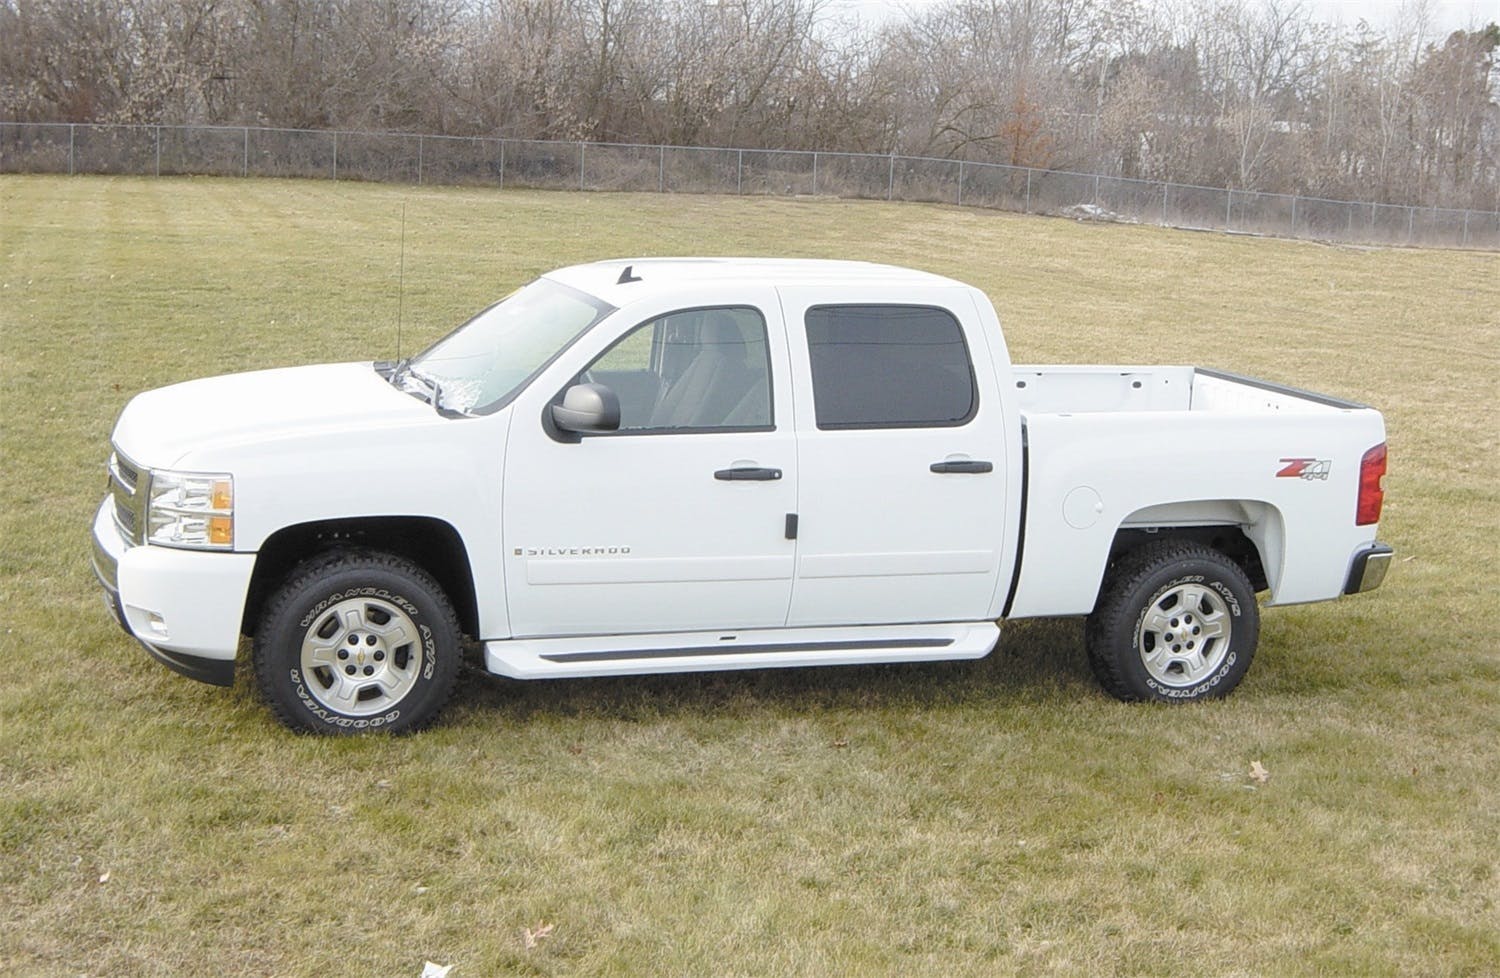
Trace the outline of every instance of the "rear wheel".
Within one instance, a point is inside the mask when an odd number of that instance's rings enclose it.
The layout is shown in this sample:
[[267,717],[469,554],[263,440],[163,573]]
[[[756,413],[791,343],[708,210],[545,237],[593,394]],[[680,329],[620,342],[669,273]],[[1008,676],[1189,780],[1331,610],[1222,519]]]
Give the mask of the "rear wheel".
[[267,604],[254,637],[254,665],[258,684],[279,720],[294,730],[324,733],[351,733],[380,729],[406,733],[431,723],[450,695],[459,665],[461,645],[456,617],[441,587],[421,568],[400,557],[369,551],[337,551],[300,564]]
[[1242,569],[1227,556],[1196,543],[1164,541],[1148,545],[1122,557],[1107,575],[1098,604],[1086,623],[1086,641],[1091,667],[1104,688],[1118,699],[1175,702],[1223,696],[1233,690],[1247,672],[1258,641],[1258,611],[1252,586]]

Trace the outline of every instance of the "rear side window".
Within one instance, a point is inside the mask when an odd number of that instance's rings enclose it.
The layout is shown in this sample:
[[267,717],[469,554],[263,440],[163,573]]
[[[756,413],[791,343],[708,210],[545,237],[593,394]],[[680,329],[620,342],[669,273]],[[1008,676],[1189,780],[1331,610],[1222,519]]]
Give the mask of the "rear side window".
[[817,426],[821,429],[949,426],[963,425],[975,414],[977,398],[970,358],[959,323],[950,312],[934,307],[887,305],[817,306],[807,311],[805,323],[810,355]]

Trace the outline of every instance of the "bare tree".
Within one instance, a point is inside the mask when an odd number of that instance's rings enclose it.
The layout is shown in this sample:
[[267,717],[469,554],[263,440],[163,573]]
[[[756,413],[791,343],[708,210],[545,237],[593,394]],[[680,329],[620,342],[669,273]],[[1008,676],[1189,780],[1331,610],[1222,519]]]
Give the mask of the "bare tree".
[[874,31],[838,27],[815,0],[0,0],[0,117],[15,120],[246,124],[285,127],[406,130],[448,134],[885,152],[1076,169],[1182,182],[1408,203],[1500,205],[1499,25],[1431,37],[1429,0],[1408,1],[1393,31],[1329,29],[1298,0],[950,0]]

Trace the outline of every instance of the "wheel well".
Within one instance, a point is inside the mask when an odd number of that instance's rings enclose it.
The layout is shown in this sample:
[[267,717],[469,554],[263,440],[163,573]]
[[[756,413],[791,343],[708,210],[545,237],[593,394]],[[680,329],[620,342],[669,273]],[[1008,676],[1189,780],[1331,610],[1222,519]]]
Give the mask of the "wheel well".
[[1269,586],[1266,572],[1258,549],[1239,525],[1206,525],[1200,526],[1133,528],[1119,530],[1113,540],[1109,558],[1109,568],[1112,569],[1121,557],[1148,543],[1165,540],[1182,540],[1194,542],[1224,554],[1241,567],[1256,592],[1267,590]]
[[241,629],[243,634],[252,635],[264,603],[295,566],[316,554],[346,546],[360,546],[401,556],[423,568],[438,582],[452,604],[462,630],[471,637],[479,634],[477,605],[470,562],[460,535],[449,523],[430,517],[368,517],[307,523],[285,528],[271,535],[259,550],[249,587]]

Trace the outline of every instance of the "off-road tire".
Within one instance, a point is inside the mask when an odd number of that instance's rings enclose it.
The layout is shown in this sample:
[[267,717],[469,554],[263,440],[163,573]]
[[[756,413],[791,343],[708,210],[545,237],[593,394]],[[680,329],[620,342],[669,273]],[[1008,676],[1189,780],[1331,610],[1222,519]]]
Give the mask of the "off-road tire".
[[254,637],[253,665],[259,688],[278,719],[293,731],[329,734],[350,734],[378,730],[407,734],[431,723],[450,696],[460,666],[461,642],[456,616],[443,590],[429,574],[407,559],[371,550],[343,549],[316,556],[296,566],[264,607]]
[[1125,701],[1186,702],[1225,696],[1239,684],[1249,667],[1258,641],[1259,615],[1254,592],[1245,572],[1226,555],[1192,542],[1166,540],[1142,546],[1120,558],[1106,576],[1096,608],[1086,621],[1085,640],[1091,669],[1108,694]]

